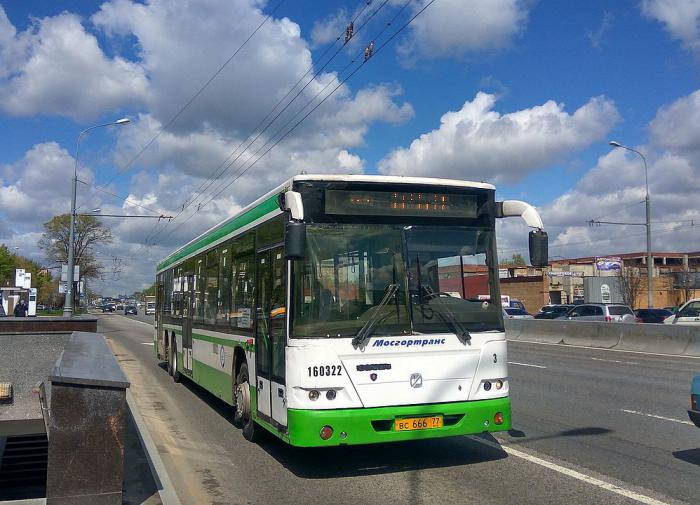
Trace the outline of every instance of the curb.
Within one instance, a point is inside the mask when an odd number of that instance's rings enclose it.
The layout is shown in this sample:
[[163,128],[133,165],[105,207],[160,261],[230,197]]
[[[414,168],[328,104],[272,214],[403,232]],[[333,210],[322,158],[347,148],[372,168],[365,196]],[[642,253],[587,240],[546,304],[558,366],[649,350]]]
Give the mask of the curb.
[[182,505],[176,493],[173,485],[148,430],[145,425],[143,419],[129,390],[127,388],[126,398],[128,406],[137,429],[140,443],[146,455],[149,466],[157,487],[159,495],[163,505]]

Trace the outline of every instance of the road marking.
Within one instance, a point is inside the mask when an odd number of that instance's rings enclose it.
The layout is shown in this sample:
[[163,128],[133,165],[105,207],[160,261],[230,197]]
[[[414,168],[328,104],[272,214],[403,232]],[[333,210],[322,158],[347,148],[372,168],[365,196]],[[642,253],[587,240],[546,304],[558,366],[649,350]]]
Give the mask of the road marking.
[[669,421],[679,423],[681,424],[694,425],[692,422],[678,419],[672,418],[651,414],[641,412],[633,410],[621,409],[622,412],[644,416],[657,419]]
[[624,364],[633,365],[640,365],[638,364],[640,363],[617,360],[611,360],[591,357],[590,359],[596,361]]
[[548,368],[546,366],[531,364],[515,362],[508,362],[508,364],[522,366],[528,367],[532,367],[544,369]]
[[598,347],[574,345],[568,344],[551,343],[522,340],[508,340],[508,343],[523,343],[540,345],[557,346],[572,348],[578,348],[589,349],[599,351],[616,352],[637,354],[644,355],[660,356],[678,358],[700,360],[700,356],[694,356],[673,354],[645,352],[641,351],[634,351],[618,349],[611,349]]
[[606,490],[647,505],[666,505],[665,503],[656,499],[619,486],[615,485],[585,474],[532,455],[522,451],[513,448],[507,445],[503,445],[480,438],[470,437],[473,440],[496,449],[500,449],[512,456],[517,457],[538,465],[597,487]]
[[142,342],[142,345],[154,346],[154,343],[152,342]]

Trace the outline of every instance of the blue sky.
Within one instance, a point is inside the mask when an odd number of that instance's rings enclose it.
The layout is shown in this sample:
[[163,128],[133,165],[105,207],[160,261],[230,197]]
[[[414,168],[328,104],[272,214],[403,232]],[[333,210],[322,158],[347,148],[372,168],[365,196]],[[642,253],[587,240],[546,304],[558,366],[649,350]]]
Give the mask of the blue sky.
[[[128,268],[108,284],[131,292],[147,282],[154,262],[167,252],[300,170],[430,175],[495,182],[501,198],[522,198],[540,207],[551,237],[552,255],[594,255],[645,249],[637,230],[586,227],[587,219],[611,215],[621,220],[643,220],[643,172],[639,158],[608,146],[610,138],[644,151],[649,162],[653,212],[659,235],[653,246],[658,250],[699,250],[700,242],[693,220],[700,219],[696,183],[700,143],[698,82],[700,1],[692,0],[594,1],[438,0],[354,75],[331,99],[248,173],[178,228],[176,221],[153,239],[160,226],[134,219],[115,224],[115,242],[100,252],[107,258],[121,257]],[[128,126],[96,130],[82,140],[80,159],[82,180],[129,198],[126,202],[86,186],[79,187],[79,205],[139,214],[147,207],[155,212],[176,213],[202,183],[309,66],[319,69],[335,36],[365,3],[283,1],[263,28],[190,107],[125,171],[121,170],[279,3],[249,0],[154,0],[147,2],[114,0],[102,3],[70,1],[0,2],[0,214],[0,240],[41,259],[36,246],[42,223],[56,213],[67,211],[77,131],[127,115],[134,121]],[[360,13],[357,26],[377,11],[348,47],[334,58],[287,112],[311,98],[326,83],[344,78],[337,73],[383,29],[378,45],[422,7],[428,0],[375,0]],[[526,228],[510,223],[500,227],[499,247],[505,256],[525,248]]]

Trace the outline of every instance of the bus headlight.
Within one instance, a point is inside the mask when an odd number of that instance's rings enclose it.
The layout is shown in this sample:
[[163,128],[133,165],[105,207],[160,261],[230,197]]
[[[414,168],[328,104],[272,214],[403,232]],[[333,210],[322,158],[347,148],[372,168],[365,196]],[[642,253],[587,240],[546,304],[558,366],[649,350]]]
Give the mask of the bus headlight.
[[492,387],[491,382],[487,381],[486,380],[483,384],[483,389],[486,391],[490,391],[491,387]]
[[310,392],[309,390],[308,396],[311,401],[315,401],[319,398],[320,394],[319,391],[315,390],[311,390]]
[[498,390],[502,389],[504,384],[502,380],[498,379],[500,380],[495,381],[495,386],[496,390]]
[[326,396],[327,400],[331,401],[335,399],[336,397],[336,391],[332,389],[330,389],[326,392]]

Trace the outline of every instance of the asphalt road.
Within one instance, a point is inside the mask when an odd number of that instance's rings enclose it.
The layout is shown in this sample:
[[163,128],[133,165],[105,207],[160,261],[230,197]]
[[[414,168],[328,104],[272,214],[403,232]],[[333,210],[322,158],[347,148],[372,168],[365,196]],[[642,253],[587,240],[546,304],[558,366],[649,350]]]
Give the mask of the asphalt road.
[[100,315],[99,329],[109,338],[116,355],[132,384],[131,390],[183,503],[257,504],[276,503],[397,503],[426,504],[447,503],[520,504],[697,503],[700,490],[700,430],[688,424],[685,412],[690,378],[700,367],[699,360],[513,342],[508,346],[515,431],[497,437],[466,437],[375,446],[304,450],[293,448],[271,438],[257,445],[248,443],[232,424],[231,408],[190,382],[175,384],[153,357],[152,327],[144,321],[116,314]]

